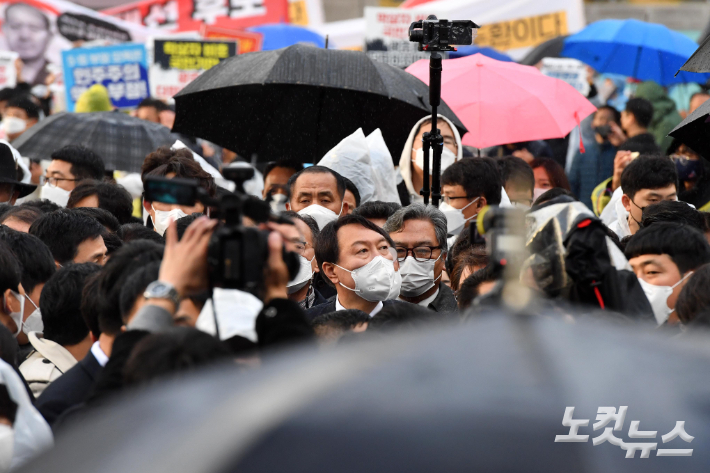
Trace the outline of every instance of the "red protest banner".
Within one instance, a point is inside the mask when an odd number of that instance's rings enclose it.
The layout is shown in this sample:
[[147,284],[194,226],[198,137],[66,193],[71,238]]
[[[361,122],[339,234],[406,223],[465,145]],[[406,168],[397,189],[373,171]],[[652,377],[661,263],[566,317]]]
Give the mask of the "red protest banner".
[[262,34],[243,30],[238,30],[216,27],[203,24],[200,30],[201,36],[206,39],[231,39],[236,41],[237,45],[237,54],[242,54],[250,52],[260,51],[262,47],[263,38]]

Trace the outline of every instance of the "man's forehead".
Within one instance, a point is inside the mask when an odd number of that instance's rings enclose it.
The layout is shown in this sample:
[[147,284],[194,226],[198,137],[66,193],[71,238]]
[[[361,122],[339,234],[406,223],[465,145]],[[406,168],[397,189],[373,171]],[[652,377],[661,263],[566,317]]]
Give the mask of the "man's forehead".
[[672,184],[666,187],[654,189],[642,189],[638,192],[644,195],[644,196],[657,195],[664,197],[671,196],[677,193],[677,190],[675,184]]
[[411,242],[415,241],[419,242],[424,241],[436,242],[436,235],[434,226],[431,221],[423,219],[412,219],[405,221],[401,231],[391,234],[391,237],[396,241],[407,241]]
[[384,239],[384,236],[359,224],[351,224],[340,227],[337,234],[339,242],[343,243],[343,246],[347,246],[359,241],[366,242],[376,243]]
[[631,258],[629,261],[632,266],[637,266],[653,264],[663,266],[673,262],[669,255],[665,254],[644,254],[646,255],[641,255]]
[[323,172],[323,173],[317,172],[319,173],[305,173],[300,175],[297,179],[295,185],[296,192],[307,189],[311,190],[315,189],[326,188],[329,190],[333,190],[337,189],[337,182],[335,178],[332,174]]

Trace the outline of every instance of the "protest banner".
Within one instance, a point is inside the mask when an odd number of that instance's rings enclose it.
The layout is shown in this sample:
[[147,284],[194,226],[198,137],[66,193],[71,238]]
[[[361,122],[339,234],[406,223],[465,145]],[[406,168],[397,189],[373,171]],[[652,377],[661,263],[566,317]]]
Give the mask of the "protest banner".
[[288,7],[288,0],[145,0],[104,10],[105,14],[146,26],[157,26],[165,30],[182,32],[191,31],[199,31],[203,24],[223,28],[238,29],[268,23],[288,22],[289,18]]
[[200,31],[201,36],[206,39],[227,39],[235,41],[237,45],[237,54],[241,54],[258,51],[262,50],[263,39],[263,35],[259,33],[242,30],[235,30],[215,27],[207,25],[203,25]]
[[8,51],[0,51],[0,89],[8,87],[12,88],[16,86],[17,78],[17,71],[15,63],[19,56],[16,52]]
[[365,7],[365,18],[367,27],[365,40],[367,54],[374,59],[397,67],[404,68],[420,59],[429,57],[428,53],[418,51],[418,44],[409,41],[408,32],[409,27],[412,22],[426,19],[427,13],[395,8]]
[[200,41],[165,39],[155,39],[153,43],[153,62],[150,66],[151,95],[156,98],[167,99],[172,97],[203,72],[229,57],[234,56],[237,52],[237,44],[233,41]]
[[110,99],[113,105],[121,109],[134,108],[144,99],[149,97],[148,66],[146,50],[143,44],[125,44],[105,47],[87,48],[76,48],[62,53],[66,94],[66,105],[67,111],[74,111],[75,103],[81,94],[94,84],[102,84],[107,88]]
[[318,26],[323,24],[324,20],[323,6],[321,0],[288,0],[288,14],[289,22],[296,25],[308,27],[309,26]]
[[586,97],[589,93],[590,89],[590,84],[588,80],[588,73],[587,66],[579,60],[568,58],[543,58],[541,71],[544,75],[562,80],[573,86],[577,90]]
[[[44,84],[50,73],[59,70],[62,62],[61,51],[72,48],[77,42],[101,40],[109,43],[128,42],[145,42],[154,32],[143,26],[125,22],[63,0],[28,0],[16,1],[0,0],[0,50],[16,52],[23,61],[22,80],[31,84]],[[27,29],[31,30],[31,35],[26,33]]]

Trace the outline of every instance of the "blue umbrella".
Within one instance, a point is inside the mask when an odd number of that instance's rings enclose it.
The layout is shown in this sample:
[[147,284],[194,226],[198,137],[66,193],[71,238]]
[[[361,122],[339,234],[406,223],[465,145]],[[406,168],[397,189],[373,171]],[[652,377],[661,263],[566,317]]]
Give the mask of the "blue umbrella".
[[479,53],[496,60],[507,62],[515,62],[511,57],[492,48],[486,47],[480,47],[473,45],[471,46],[461,46],[457,47],[457,51],[449,52],[449,58],[452,59],[468,56]]
[[662,25],[632,19],[628,20],[602,20],[593,23],[578,33],[567,38],[561,56],[575,58],[589,65],[599,72],[611,72],[625,75],[641,80],[652,80],[664,86],[680,83],[695,82],[703,83],[710,78],[710,74],[701,74],[681,72],[675,77],[676,72],[699,46],[685,35],[671,30]]
[[325,41],[323,37],[315,32],[305,28],[288,24],[277,23],[273,24],[268,24],[247,29],[250,31],[263,34],[263,39],[262,50],[274,50],[283,48],[300,43],[307,43],[321,48],[325,47]]

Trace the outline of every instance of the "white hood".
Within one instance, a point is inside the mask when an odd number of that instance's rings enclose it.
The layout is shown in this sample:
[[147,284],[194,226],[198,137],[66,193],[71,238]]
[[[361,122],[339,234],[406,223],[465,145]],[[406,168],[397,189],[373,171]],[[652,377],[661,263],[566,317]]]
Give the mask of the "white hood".
[[[412,174],[411,167],[411,153],[415,137],[418,132],[420,127],[423,122],[432,117],[428,115],[419,120],[412,129],[404,146],[399,162],[399,172],[403,179],[407,187],[412,202],[423,202],[423,197],[419,194],[419,190],[414,189],[411,178]],[[439,114],[437,118],[446,122],[453,131],[457,146],[458,151],[456,161],[463,159],[463,148],[460,134],[455,125],[447,118]]]

